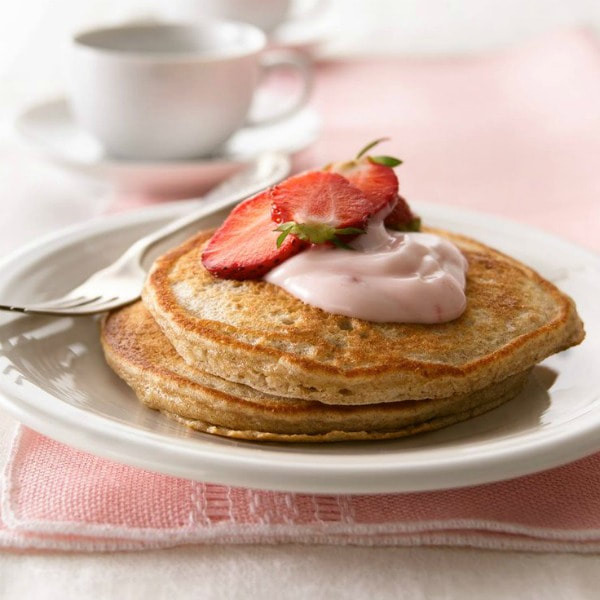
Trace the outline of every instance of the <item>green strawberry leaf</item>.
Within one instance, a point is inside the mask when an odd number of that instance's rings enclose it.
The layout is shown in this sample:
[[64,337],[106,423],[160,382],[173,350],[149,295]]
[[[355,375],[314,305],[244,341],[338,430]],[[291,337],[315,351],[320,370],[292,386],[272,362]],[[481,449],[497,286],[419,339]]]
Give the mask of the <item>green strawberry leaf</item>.
[[280,248],[282,244],[289,234],[289,231],[284,231],[277,237],[276,244],[277,248]]
[[356,156],[356,160],[360,159],[363,155],[364,155],[371,149],[380,143],[389,140],[389,138],[385,137],[384,137],[376,139],[368,144],[363,148],[360,151]]
[[280,248],[284,241],[291,232],[296,223],[293,222],[287,222],[278,226],[274,231],[280,231],[281,233],[276,240],[276,244],[277,248]]
[[409,226],[409,231],[413,231],[417,232],[421,230],[421,228],[422,222],[420,217],[415,217],[410,221]]
[[337,229],[329,225],[321,223],[296,223],[291,221],[279,225],[274,231],[281,232],[276,241],[278,249],[288,235],[292,234],[304,241],[307,241],[313,244],[320,244],[328,242],[333,242],[337,247],[350,248],[336,236],[341,235],[356,235],[366,233],[361,229],[352,227]]
[[365,234],[366,230],[361,229],[352,227],[336,229],[334,229],[336,235],[350,235]]
[[369,160],[373,163],[389,167],[395,167],[403,163],[403,161],[394,157],[388,156],[368,156]]
[[389,228],[397,231],[406,232],[419,232],[421,229],[421,217],[415,217],[406,223],[399,223],[385,226]]
[[338,248],[348,250],[354,250],[350,246],[341,240],[336,236],[334,236],[330,241]]

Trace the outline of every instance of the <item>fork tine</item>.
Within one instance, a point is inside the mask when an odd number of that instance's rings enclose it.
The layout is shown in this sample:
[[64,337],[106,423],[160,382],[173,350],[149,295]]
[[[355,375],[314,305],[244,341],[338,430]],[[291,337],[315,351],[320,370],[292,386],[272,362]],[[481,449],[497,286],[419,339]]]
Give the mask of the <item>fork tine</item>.
[[26,310],[32,311],[36,310],[40,311],[43,310],[54,311],[69,310],[88,305],[96,302],[102,298],[102,296],[96,296],[94,297],[81,297],[73,299],[67,299],[34,304],[26,306]]
[[[61,314],[65,315],[80,316],[104,312],[123,305],[129,303],[127,300],[122,301],[118,304],[119,296],[106,298],[99,297],[95,300],[87,303],[66,308],[51,309],[47,308],[47,311],[57,315]],[[32,312],[37,310],[37,307],[26,307],[27,311]]]
[[75,303],[86,299],[86,296],[79,296],[75,297],[65,297],[29,305],[27,306],[31,307],[36,306],[34,307],[42,309],[44,308],[53,309],[64,308],[68,306],[72,306],[74,302]]
[[[117,297],[114,297],[103,300],[101,300],[92,303],[74,307],[70,310],[74,313],[79,314],[83,314],[87,312],[101,312],[104,310],[110,310],[123,304],[117,304],[115,307],[115,302],[120,299]],[[102,308],[106,306],[108,307],[106,309]]]
[[119,302],[119,297],[113,297],[113,298],[79,306],[68,309],[63,309],[55,310],[52,314],[69,316],[84,316],[92,314],[96,314],[112,310],[133,302],[135,300],[122,300]]
[[0,310],[12,311],[17,312],[26,312],[26,309],[23,307],[11,305],[0,305]]
[[54,310],[46,308],[37,308],[25,307],[13,305],[0,305],[0,310],[4,310],[21,313],[28,314],[34,314],[57,315],[68,315],[73,314],[71,311],[67,310],[54,309]]
[[49,302],[25,306],[9,305],[0,305],[0,310],[6,310],[23,313],[52,315],[61,316],[83,316],[107,311],[124,305],[134,300],[123,299],[115,296],[104,299],[100,296],[93,298],[88,298],[75,304],[68,304],[64,302],[53,303]]
[[95,306],[98,307],[108,304],[111,304],[119,300],[118,296],[114,297],[112,297],[107,299],[101,300],[95,303]]

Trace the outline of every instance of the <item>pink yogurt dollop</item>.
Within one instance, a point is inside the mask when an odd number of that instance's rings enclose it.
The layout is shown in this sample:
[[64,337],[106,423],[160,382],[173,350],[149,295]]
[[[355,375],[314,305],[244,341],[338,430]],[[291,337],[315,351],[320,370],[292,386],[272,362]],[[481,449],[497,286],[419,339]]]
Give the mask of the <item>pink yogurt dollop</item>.
[[465,287],[468,264],[465,258],[454,244],[436,235],[428,233],[406,233],[387,230],[383,223],[388,209],[371,219],[366,233],[355,239],[350,245],[354,250],[315,246],[292,257],[266,274],[265,280],[281,287],[304,302],[329,312],[375,322],[440,323],[457,319],[466,309]]

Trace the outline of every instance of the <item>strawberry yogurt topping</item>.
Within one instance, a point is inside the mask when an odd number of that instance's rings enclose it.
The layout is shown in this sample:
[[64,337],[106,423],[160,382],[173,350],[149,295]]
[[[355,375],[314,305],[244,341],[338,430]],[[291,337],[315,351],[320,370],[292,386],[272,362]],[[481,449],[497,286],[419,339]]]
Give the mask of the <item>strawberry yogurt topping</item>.
[[329,312],[377,322],[439,323],[452,320],[461,315],[466,306],[465,288],[467,261],[453,244],[435,235],[420,232],[420,218],[414,215],[405,199],[398,194],[398,180],[393,168],[402,162],[394,157],[366,155],[381,139],[364,147],[353,160],[331,164],[319,171],[308,171],[292,177],[238,205],[211,238],[202,254],[202,264],[215,277],[230,279],[263,279],[279,286],[303,301]]
[[439,323],[452,320],[460,316],[466,308],[465,290],[467,262],[456,246],[440,237],[429,233],[405,233],[389,231],[384,225],[384,219],[390,211],[389,207],[371,218],[366,233],[349,244],[352,250],[344,250],[323,246],[315,246],[292,257],[266,274],[265,280],[281,287],[304,302],[329,312],[376,322]]

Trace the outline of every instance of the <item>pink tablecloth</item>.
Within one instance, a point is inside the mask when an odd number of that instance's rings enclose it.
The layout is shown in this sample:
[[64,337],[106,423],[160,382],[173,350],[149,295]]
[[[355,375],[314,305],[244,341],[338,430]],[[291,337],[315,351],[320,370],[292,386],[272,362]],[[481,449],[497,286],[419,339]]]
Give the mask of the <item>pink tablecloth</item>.
[[387,59],[375,61],[332,63],[320,66],[314,103],[324,119],[324,131],[318,143],[299,157],[298,168],[309,168],[349,156],[364,143],[384,135],[393,139],[380,149],[405,160],[398,171],[402,193],[410,199],[471,208],[521,221],[600,251],[600,40],[585,32],[571,31],[552,35],[497,55],[436,61]]
[[[368,140],[384,135],[394,138],[383,150],[406,160],[400,169],[401,189],[407,198],[474,208],[534,225],[599,250],[600,203],[600,53],[596,40],[579,31],[561,34],[497,56],[439,61],[393,60],[322,64],[314,103],[324,117],[323,139],[296,159],[296,168],[307,168],[350,156]],[[442,544],[539,550],[596,551],[600,549],[600,454],[557,469],[503,483],[439,492],[374,496],[319,496],[252,491],[181,480],[126,467],[79,452],[23,428],[15,440],[2,482],[0,546],[23,548],[78,549],[137,549],[204,542],[302,542],[380,544]]]

